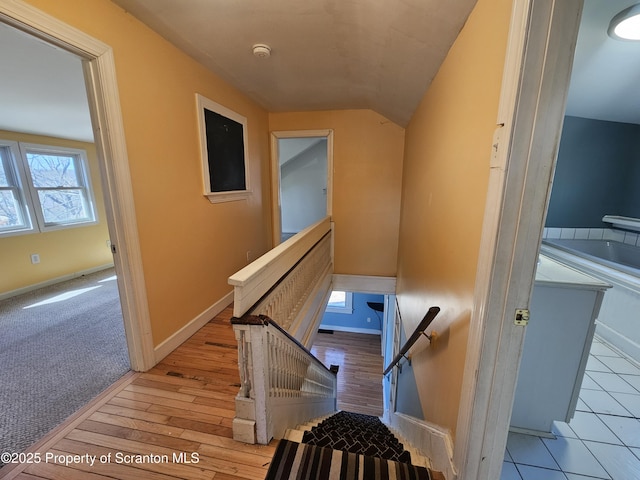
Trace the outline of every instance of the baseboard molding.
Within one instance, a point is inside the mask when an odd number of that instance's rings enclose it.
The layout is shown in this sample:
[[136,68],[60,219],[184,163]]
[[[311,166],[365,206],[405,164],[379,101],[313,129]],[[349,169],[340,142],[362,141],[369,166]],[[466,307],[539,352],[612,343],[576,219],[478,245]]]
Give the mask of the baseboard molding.
[[640,365],[640,345],[629,338],[621,334],[607,325],[599,321],[596,321],[596,327],[595,334],[603,339],[611,346],[618,350],[619,352],[628,357]]
[[368,334],[381,335],[381,330],[375,329],[348,327],[329,325],[325,325],[321,324],[318,328],[325,330],[329,330],[345,332],[356,333]]
[[4,300],[15,296],[27,293],[42,288],[60,283],[74,279],[82,276],[91,274],[114,267],[113,263],[111,263],[72,273],[24,287],[3,293],[0,293],[0,300]]
[[154,348],[155,360],[156,364],[158,363],[188,339],[213,318],[230,305],[233,301],[233,290],[214,304],[201,313],[171,336]]
[[453,444],[450,433],[445,429],[438,426],[401,413],[393,412],[388,412],[384,419],[388,421],[388,425],[392,430],[396,430],[414,447],[423,455],[431,460],[433,469],[444,473],[446,479],[451,480],[458,480],[457,470],[453,463]]

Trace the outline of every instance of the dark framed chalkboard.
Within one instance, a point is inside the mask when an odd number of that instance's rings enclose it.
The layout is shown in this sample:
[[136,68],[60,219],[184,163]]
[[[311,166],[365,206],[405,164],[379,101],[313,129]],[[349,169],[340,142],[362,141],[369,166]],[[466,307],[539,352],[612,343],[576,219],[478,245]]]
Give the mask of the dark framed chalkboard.
[[197,95],[197,102],[204,191],[205,196],[213,203],[236,200],[244,198],[249,194],[249,188],[247,162],[246,118],[227,108],[200,95]]

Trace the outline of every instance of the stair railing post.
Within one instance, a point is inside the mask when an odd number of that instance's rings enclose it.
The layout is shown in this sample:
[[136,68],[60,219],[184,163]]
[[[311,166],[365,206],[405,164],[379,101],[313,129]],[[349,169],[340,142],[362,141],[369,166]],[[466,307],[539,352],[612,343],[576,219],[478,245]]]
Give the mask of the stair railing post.
[[269,399],[270,385],[269,368],[270,370],[268,350],[269,352],[269,346],[268,325],[251,325],[252,350],[253,372],[253,396],[255,404],[256,442],[260,444],[268,444],[272,437],[269,426]]
[[236,415],[233,421],[233,438],[238,441],[254,444],[267,444],[272,437],[269,426],[268,404],[269,388],[268,330],[267,325],[234,325],[235,336],[238,343],[238,358],[240,377],[240,389],[235,399],[236,409]]

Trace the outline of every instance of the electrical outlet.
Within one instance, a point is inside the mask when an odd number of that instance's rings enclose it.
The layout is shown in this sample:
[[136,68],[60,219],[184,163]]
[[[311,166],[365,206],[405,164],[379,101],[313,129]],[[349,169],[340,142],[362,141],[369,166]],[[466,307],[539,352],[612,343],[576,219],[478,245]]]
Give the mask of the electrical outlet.
[[34,264],[39,264],[40,262],[40,258],[39,254],[31,254],[31,263]]
[[246,260],[247,262],[251,262],[252,254],[250,250],[246,252]]
[[367,319],[368,324],[369,323],[371,322],[371,318],[369,316]]

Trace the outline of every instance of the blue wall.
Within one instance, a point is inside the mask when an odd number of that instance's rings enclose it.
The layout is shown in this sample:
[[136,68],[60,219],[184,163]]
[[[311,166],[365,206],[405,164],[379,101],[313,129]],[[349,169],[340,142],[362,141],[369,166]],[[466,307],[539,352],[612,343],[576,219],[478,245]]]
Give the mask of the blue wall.
[[546,227],[605,228],[606,224],[602,224],[602,217],[607,214],[628,216],[640,218],[640,125],[611,122],[566,116],[560,143],[557,163],[546,223]]
[[[384,303],[384,296],[377,294],[353,293],[353,314],[331,313],[325,313],[320,328],[337,330],[342,329],[369,330],[376,333],[381,333],[381,321],[383,317],[383,313],[372,310],[367,304],[367,302],[375,302]],[[367,322],[368,317],[371,321]]]
[[[396,407],[396,411],[419,419],[424,420],[424,416],[417,387],[415,375],[412,366],[405,358],[401,362],[401,371],[398,371],[397,384]],[[401,337],[399,345],[404,345],[407,340],[407,338],[404,332],[404,328],[401,328]]]

